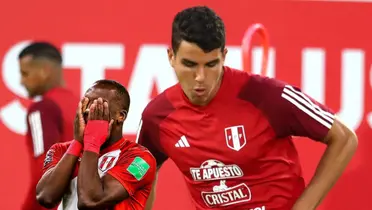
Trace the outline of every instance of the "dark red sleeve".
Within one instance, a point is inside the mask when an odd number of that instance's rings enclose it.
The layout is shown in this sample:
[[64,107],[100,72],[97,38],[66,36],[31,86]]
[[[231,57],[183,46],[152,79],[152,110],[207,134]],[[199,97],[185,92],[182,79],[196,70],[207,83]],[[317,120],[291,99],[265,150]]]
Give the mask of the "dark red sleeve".
[[167,98],[164,92],[157,96],[154,100],[149,103],[143,112],[138,131],[137,135],[136,142],[137,143],[147,148],[152,154],[155,158],[158,167],[162,165],[168,158],[167,154],[164,151],[161,145],[160,132],[160,126],[162,122],[168,115],[174,111],[174,108],[171,103]]
[[132,154],[121,157],[120,158],[115,166],[107,172],[109,174],[117,179],[123,186],[127,191],[130,196],[132,196],[138,190],[148,185],[151,185],[154,180],[156,173],[156,162],[154,157],[147,151],[143,151],[139,152],[135,151]]
[[56,103],[49,99],[45,99],[33,104],[30,108],[28,112],[27,118],[28,132],[29,140],[32,147],[33,154],[35,158],[39,157],[41,155],[53,145],[61,140],[63,129],[63,123],[62,114],[61,110]]
[[240,97],[251,102],[265,114],[278,137],[297,136],[307,137],[318,141],[322,141],[325,138],[332,126],[334,121],[334,113],[329,108],[313,99],[309,96],[305,94],[298,88],[290,85],[278,80],[260,76],[252,76],[248,81],[241,92]]
[[137,143],[147,148],[152,154],[154,156],[156,160],[157,166],[161,166],[168,158],[168,156],[162,152],[163,151],[158,148],[160,148],[159,141],[159,126],[157,125],[152,124],[146,117],[147,116],[143,116],[140,122],[139,129],[137,134],[137,138],[136,143]]
[[[37,158],[31,159],[31,181],[29,189],[28,187],[28,192],[23,204],[22,203],[21,209],[24,210],[46,210],[46,208],[42,207],[36,200],[36,186],[43,174],[51,168],[53,168],[59,161],[62,157],[65,151],[66,151],[66,147],[65,149],[59,144],[55,144],[48,150],[44,159],[44,155],[38,156]],[[57,206],[56,208],[52,209],[57,210]]]

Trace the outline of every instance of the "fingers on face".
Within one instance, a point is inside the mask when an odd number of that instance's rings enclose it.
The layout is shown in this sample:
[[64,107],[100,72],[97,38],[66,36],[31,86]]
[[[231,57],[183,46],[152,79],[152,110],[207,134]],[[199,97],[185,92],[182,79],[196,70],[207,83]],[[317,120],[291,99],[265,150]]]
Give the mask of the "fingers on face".
[[81,109],[82,107],[82,112],[86,112],[85,111],[87,108],[88,102],[89,104],[89,99],[86,97],[85,96],[82,100],[82,105]]
[[98,100],[94,100],[92,104],[90,105],[89,110],[89,120],[95,120],[96,118],[97,101]]
[[78,106],[77,113],[78,114],[82,116],[85,111],[87,107],[87,105],[89,101],[89,99],[85,97],[79,102]]
[[103,102],[102,98],[98,98],[97,103],[97,110],[96,115],[97,113],[97,118],[98,120],[102,120],[103,118],[103,111],[104,113],[103,108]]
[[109,102],[104,102],[103,105],[103,119],[108,121],[110,118],[109,110],[108,103]]
[[110,120],[109,107],[108,102],[102,100],[104,99],[101,98],[97,98],[99,99],[94,100],[92,104],[90,105],[89,110],[89,120],[105,120],[109,121]]

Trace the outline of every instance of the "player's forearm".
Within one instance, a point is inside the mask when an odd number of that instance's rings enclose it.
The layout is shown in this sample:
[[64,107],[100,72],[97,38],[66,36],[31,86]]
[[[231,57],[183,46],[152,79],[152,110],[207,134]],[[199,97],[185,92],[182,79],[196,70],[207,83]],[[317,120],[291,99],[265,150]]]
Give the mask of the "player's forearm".
[[69,185],[72,173],[78,160],[78,157],[72,155],[66,154],[62,158],[56,166],[45,173],[42,177],[38,183],[36,187],[36,197],[39,203],[43,206],[48,208],[55,207],[61,200],[64,194],[66,189]]
[[325,197],[342,173],[351,159],[356,150],[357,146],[357,138],[354,134],[350,134],[347,138],[340,140],[334,141],[328,144],[327,148],[318,166],[315,174],[308,186],[303,193],[294,206],[292,210],[309,210],[315,209]]
[[79,209],[87,209],[94,206],[101,201],[104,195],[103,186],[100,178],[98,172],[98,161],[99,155],[93,152],[85,151],[82,158],[79,170],[78,177],[78,199]]
[[146,202],[145,210],[151,210],[155,201],[156,193],[156,186],[158,178],[158,173],[157,171],[155,178],[153,182],[151,191],[148,198]]

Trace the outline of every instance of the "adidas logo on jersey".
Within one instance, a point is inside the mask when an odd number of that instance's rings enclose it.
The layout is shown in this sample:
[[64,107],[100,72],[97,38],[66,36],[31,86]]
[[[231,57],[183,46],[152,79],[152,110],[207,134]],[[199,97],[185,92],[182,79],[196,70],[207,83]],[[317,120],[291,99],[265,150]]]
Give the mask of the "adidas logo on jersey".
[[182,136],[179,141],[175,144],[175,147],[190,147],[189,143],[188,142],[188,141],[185,136]]

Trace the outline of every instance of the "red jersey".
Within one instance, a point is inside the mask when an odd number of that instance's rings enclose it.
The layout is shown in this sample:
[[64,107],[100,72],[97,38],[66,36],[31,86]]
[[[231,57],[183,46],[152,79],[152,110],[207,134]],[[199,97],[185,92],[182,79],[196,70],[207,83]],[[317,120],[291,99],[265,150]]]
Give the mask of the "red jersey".
[[[127,191],[130,197],[124,200],[113,208],[113,210],[137,210],[144,209],[148,197],[152,187],[152,183],[155,177],[156,171],[156,163],[155,159],[147,149],[129,140],[122,139],[113,145],[101,151],[101,154],[98,161],[98,173],[101,178],[107,174],[109,174],[119,181]],[[79,162],[78,162],[71,178],[70,186],[68,191],[63,198],[58,210],[77,210],[78,201],[77,190],[77,178],[79,167]],[[43,173],[55,166],[63,156],[72,142],[67,142],[65,143],[58,143],[52,146],[48,152],[45,161],[43,169]]]
[[221,86],[214,99],[207,106],[196,106],[191,104],[183,92],[179,84],[171,87],[159,95],[148,104],[143,113],[137,141],[149,149],[155,157],[159,166],[168,158],[172,159],[183,174],[194,203],[197,209],[222,209],[289,210],[305,188],[305,184],[297,152],[291,136],[299,136],[308,137],[315,140],[323,140],[334,122],[334,116],[329,109],[315,101],[303,93],[297,88],[277,80],[224,67],[224,73]]
[[31,183],[27,197],[22,209],[27,210],[39,210],[44,209],[36,202],[36,185],[42,174],[43,161],[45,156],[45,153],[54,143],[70,141],[73,139],[73,124],[77,107],[79,100],[72,92],[62,87],[58,87],[50,90],[29,107],[27,115],[27,128],[26,142],[30,156],[30,167]]

